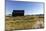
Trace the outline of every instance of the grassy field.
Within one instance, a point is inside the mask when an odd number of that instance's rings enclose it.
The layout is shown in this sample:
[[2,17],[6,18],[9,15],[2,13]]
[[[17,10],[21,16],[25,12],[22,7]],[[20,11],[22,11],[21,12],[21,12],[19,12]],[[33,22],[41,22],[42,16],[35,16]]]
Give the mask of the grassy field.
[[6,30],[19,30],[32,29],[39,29],[44,28],[44,16],[20,16],[14,17],[10,16],[6,16],[5,22],[6,26]]

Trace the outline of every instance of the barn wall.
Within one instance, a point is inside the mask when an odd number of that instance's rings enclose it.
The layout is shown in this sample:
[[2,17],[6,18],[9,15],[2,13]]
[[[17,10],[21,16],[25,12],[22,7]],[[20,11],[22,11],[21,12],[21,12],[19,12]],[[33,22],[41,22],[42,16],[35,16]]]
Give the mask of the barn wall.
[[13,16],[24,16],[24,10],[13,10],[12,15]]

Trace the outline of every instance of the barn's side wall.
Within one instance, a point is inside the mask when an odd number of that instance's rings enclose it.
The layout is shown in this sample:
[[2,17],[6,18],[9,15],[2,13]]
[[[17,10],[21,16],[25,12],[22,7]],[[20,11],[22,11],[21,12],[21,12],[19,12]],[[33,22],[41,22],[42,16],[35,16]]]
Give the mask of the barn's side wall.
[[24,16],[24,10],[13,10],[12,15],[13,16]]

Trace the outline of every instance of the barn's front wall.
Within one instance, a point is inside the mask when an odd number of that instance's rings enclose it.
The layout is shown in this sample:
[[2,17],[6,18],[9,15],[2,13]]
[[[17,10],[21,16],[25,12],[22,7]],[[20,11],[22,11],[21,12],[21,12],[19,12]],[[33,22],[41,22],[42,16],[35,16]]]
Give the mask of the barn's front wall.
[[24,10],[13,10],[12,15],[13,16],[24,16]]

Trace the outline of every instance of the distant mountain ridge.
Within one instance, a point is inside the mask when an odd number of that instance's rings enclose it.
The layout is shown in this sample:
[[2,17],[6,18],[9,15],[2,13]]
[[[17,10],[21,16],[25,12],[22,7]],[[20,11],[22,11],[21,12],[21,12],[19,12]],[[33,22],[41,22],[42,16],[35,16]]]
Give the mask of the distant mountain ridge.
[[[36,14],[34,15],[24,15],[27,16],[44,16],[44,14]],[[12,16],[12,14],[7,14],[9,15],[5,15],[8,16]]]

